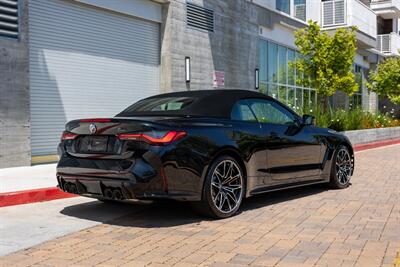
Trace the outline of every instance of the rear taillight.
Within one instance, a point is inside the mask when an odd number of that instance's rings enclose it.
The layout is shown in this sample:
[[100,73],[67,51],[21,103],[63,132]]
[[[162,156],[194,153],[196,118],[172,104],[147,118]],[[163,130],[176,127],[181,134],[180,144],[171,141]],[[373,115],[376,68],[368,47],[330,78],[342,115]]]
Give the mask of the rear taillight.
[[118,137],[121,140],[129,140],[142,141],[146,142],[150,144],[161,145],[167,144],[178,140],[184,137],[187,133],[183,131],[170,131],[166,133],[161,137],[157,137],[150,133],[131,133],[119,134]]
[[71,140],[75,139],[78,135],[74,133],[64,131],[62,134],[61,139],[61,141],[67,140]]

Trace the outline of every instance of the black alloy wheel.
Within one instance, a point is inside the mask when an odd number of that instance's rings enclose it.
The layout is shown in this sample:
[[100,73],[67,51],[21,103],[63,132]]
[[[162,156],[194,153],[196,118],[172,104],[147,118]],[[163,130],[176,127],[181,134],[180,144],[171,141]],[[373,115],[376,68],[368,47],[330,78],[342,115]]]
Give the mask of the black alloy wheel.
[[223,156],[216,159],[212,165],[211,165],[206,178],[203,190],[203,199],[201,205],[201,210],[206,214],[214,218],[226,218],[235,214],[238,210],[243,200],[245,189],[245,180],[242,169],[239,164],[234,158],[227,156]]
[[334,156],[333,161],[331,172],[330,185],[332,188],[339,189],[347,188],[350,184],[350,180],[353,170],[353,163],[352,158],[348,149],[344,146],[340,146],[336,151]]

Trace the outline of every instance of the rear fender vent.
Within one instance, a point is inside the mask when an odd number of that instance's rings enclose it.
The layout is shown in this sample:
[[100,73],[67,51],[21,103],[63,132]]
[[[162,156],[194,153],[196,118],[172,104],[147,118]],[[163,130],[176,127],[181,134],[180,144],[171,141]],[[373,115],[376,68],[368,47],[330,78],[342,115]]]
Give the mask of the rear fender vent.
[[18,38],[19,29],[18,12],[18,0],[0,0],[0,36],[2,36],[14,38]]
[[194,4],[192,3],[187,3],[186,5],[187,17],[187,24],[188,26],[212,32],[214,31],[214,11]]

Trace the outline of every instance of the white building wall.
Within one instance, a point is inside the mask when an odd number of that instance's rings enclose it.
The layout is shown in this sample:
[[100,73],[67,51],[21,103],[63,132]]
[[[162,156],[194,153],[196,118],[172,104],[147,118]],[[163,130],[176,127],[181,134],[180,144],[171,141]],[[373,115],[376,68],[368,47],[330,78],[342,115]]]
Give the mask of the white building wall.
[[307,0],[306,3],[306,16],[308,22],[308,20],[317,21],[321,21],[321,1],[319,0]]
[[365,59],[363,56],[358,53],[356,53],[355,58],[355,64],[356,64],[364,68],[369,69],[370,69],[370,63],[366,60]]
[[254,3],[263,7],[267,8],[271,10],[276,10],[276,1],[274,0],[253,0],[253,4]]
[[399,26],[398,22],[399,24],[399,20],[393,19],[392,24],[392,26],[393,32],[398,33],[399,33],[398,24]]
[[356,0],[347,0],[347,26],[357,26],[358,30],[376,39],[377,33],[377,17],[373,10],[367,6],[360,2]]
[[400,19],[398,19],[397,22],[397,31],[396,31],[399,35],[400,33]]
[[288,27],[283,25],[277,24],[276,23],[272,29],[260,26],[260,36],[265,39],[267,39],[282,45],[295,49],[297,49],[295,44],[294,29]]

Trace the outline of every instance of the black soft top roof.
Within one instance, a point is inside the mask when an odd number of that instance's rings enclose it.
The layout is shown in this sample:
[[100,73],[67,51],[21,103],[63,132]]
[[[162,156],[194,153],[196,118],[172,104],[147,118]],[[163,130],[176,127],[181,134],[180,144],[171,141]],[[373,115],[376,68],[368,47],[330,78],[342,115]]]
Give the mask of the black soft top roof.
[[230,118],[233,105],[240,99],[251,98],[256,98],[273,99],[270,97],[257,91],[245,90],[219,89],[209,90],[183,91],[156,95],[142,100],[141,101],[152,99],[172,97],[189,97],[194,99],[192,103],[185,108],[178,110],[143,112],[126,112],[129,108],[117,115],[118,117],[135,116],[175,116],[198,116],[215,117]]

